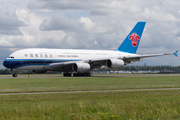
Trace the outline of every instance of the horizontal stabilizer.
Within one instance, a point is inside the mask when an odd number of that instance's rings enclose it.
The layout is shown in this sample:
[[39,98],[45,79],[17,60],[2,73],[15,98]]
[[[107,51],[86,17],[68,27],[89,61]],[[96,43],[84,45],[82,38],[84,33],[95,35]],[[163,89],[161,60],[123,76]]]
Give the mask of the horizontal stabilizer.
[[173,53],[177,58],[178,49],[177,51]]

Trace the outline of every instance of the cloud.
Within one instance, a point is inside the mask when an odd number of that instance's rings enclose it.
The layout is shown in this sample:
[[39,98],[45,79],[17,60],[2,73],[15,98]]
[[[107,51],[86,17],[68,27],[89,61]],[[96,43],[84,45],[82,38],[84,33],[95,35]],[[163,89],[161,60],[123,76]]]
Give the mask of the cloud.
[[14,13],[6,12],[1,9],[0,10],[0,34],[11,35],[22,35],[21,31],[19,29],[20,27],[25,26],[25,23],[19,20],[17,15]]
[[90,9],[101,8],[107,6],[107,2],[108,4],[110,0],[104,0],[103,2],[100,0],[95,1],[97,2],[93,2],[90,0],[85,0],[87,1],[81,0],[72,0],[74,1],[70,0],[41,0],[39,1],[33,0],[28,4],[28,8],[31,9],[44,9],[59,10],[59,9],[64,10],[70,10],[68,9],[75,10],[81,10]]
[[96,25],[98,24],[94,23],[93,22],[90,18],[86,17],[80,17],[78,20],[74,21],[76,20],[71,20],[66,17],[62,15],[54,14],[52,18],[49,20],[45,20],[41,23],[40,28],[40,30],[44,31],[61,30],[68,32],[86,33],[105,33],[109,30],[108,29],[107,27],[100,26],[102,25]]
[[77,25],[76,23],[63,16],[59,15],[53,15],[52,19],[50,20],[44,20],[41,25],[40,28],[40,30],[47,30],[45,31],[52,30],[67,30],[71,29],[75,30],[75,29]]
[[145,19],[148,19],[152,21],[159,21],[163,22],[166,21],[175,22],[180,21],[175,17],[174,16],[174,15],[167,13],[162,12],[157,10],[156,11],[152,10],[152,11],[147,8],[145,8],[143,12],[139,14],[137,14],[137,17],[141,17]]
[[[0,25],[2,26],[0,29],[0,44],[1,48],[19,48],[17,49],[26,48],[31,48],[35,47],[42,48],[65,48],[69,49],[73,48],[80,49],[105,49],[114,50],[118,48],[127,35],[138,21],[145,21],[147,22],[138,51],[139,54],[173,52],[179,48],[180,44],[180,11],[179,7],[180,1],[176,0],[153,0],[149,1],[141,0],[120,0],[98,0],[94,1],[90,0],[27,0],[25,3],[21,0],[21,4],[16,4],[20,0],[14,0],[14,3],[0,1]],[[147,58],[148,64],[163,64],[178,65],[180,64],[179,60],[168,60],[172,57],[167,56],[163,58],[163,57],[148,59]]]

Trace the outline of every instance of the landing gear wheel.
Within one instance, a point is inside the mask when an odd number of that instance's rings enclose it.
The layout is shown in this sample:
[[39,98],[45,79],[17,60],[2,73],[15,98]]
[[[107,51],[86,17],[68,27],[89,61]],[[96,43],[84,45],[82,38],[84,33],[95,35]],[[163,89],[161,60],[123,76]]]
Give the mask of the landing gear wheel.
[[73,76],[76,77],[80,77],[85,76],[89,77],[92,76],[92,73],[73,73]]
[[11,76],[16,77],[17,77],[17,74],[14,74]]
[[71,77],[71,73],[64,73],[63,76],[66,77]]
[[91,77],[94,75],[91,73],[88,75]]
[[12,73],[13,72],[12,76],[15,77],[19,76],[16,74],[16,69],[11,69]]

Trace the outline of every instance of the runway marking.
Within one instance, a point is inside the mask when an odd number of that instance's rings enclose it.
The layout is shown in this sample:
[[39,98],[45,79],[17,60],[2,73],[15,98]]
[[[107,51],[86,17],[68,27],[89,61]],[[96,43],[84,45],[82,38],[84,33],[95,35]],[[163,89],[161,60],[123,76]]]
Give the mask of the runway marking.
[[105,90],[91,91],[71,91],[57,92],[40,92],[26,93],[8,93],[0,94],[0,96],[7,95],[27,95],[42,94],[48,94],[63,93],[88,93],[103,92],[119,92],[134,91],[147,91],[162,90],[180,90],[180,88],[156,88],[154,89],[133,89],[119,90]]

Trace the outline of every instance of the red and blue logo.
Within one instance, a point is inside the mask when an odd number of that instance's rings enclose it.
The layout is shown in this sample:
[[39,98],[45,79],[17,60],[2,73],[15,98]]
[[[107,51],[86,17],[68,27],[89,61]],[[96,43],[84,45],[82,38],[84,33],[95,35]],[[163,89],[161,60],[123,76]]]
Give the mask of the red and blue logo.
[[135,47],[137,46],[137,40],[140,40],[139,34],[138,36],[137,33],[131,33],[133,34],[129,36],[129,40],[132,40],[132,46]]

